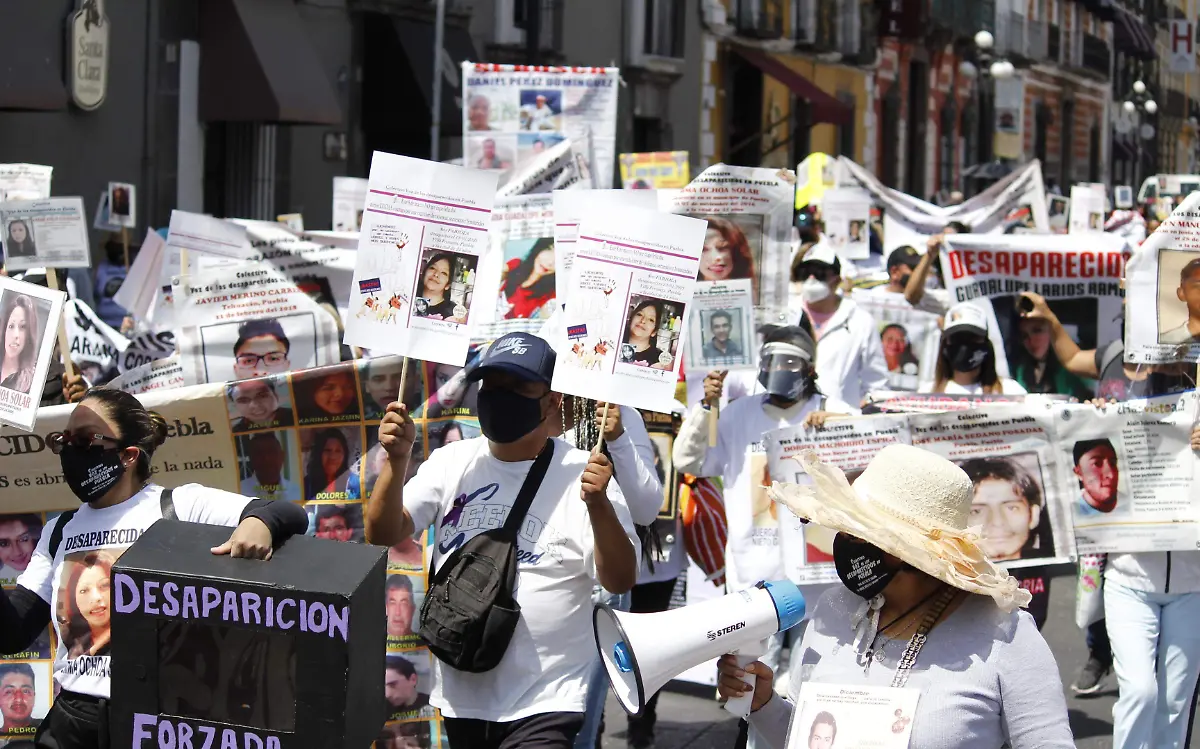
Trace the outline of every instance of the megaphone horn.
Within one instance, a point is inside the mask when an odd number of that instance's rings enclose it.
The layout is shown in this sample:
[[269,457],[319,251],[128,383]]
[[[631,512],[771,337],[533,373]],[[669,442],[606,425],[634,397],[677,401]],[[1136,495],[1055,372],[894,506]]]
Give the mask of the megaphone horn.
[[[594,632],[598,650],[615,693],[625,710],[633,716],[641,715],[649,698],[670,680],[692,667],[724,654],[737,653],[743,666],[765,652],[770,636],[801,623],[805,614],[804,598],[797,586],[789,581],[759,582],[755,587],[729,594],[717,599],[660,613],[634,614],[617,611],[606,605],[596,605],[593,615]],[[752,694],[726,702],[726,708],[742,718],[749,714]],[[754,685],[754,676],[746,675],[747,684]]]

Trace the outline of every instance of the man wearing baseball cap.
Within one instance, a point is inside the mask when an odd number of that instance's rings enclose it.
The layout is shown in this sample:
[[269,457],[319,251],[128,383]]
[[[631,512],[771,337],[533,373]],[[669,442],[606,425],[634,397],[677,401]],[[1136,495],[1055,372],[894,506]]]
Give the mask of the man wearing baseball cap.
[[549,449],[551,460],[518,533],[515,597],[520,607],[520,621],[497,667],[482,673],[464,673],[435,658],[431,704],[441,709],[451,745],[501,749],[526,745],[569,749],[584,721],[586,683],[593,663],[594,643],[590,621],[593,579],[615,594],[629,591],[636,581],[640,548],[626,502],[613,476],[612,462],[601,452],[590,454],[550,436],[563,396],[550,390],[556,355],[547,342],[529,333],[510,333],[493,342],[467,374],[468,382],[479,381],[478,410],[482,437],[449,443],[432,453],[406,485],[402,485],[417,431],[403,403],[391,403],[380,425],[379,440],[388,457],[366,511],[367,541],[390,547],[432,526],[433,568],[439,568],[453,552],[474,536],[502,526],[536,458]]
[[889,280],[887,284],[876,288],[892,293],[903,294],[912,275],[920,260],[920,255],[913,247],[905,245],[893,250],[888,257],[886,265]]

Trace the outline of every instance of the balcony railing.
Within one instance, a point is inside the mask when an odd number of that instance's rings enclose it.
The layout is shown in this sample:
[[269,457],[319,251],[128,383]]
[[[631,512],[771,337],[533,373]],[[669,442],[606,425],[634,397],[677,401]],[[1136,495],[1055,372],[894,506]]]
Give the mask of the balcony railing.
[[1111,74],[1111,51],[1107,41],[1089,34],[1083,34],[1081,68],[1101,74],[1106,78]]
[[740,34],[762,39],[778,39],[784,36],[784,17],[786,10],[784,0],[735,0],[734,24]]

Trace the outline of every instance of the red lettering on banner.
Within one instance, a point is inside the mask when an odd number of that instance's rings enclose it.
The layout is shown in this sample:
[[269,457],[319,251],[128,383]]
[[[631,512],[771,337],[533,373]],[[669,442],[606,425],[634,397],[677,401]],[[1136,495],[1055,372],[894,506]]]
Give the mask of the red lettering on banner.
[[951,277],[955,279],[960,279],[966,274],[963,265],[960,251],[955,250],[948,253]]
[[1080,268],[1080,277],[1089,278],[1094,276],[1094,265],[1093,267],[1094,255],[1091,253],[1081,253],[1079,264]]
[[1021,276],[1027,271],[1029,263],[1029,255],[1022,253],[1015,253],[1013,256],[1012,268],[1013,268],[1012,274],[1016,276]]
[[995,272],[999,274],[1010,275],[1012,274],[1010,262],[1011,258],[1010,253],[999,253],[996,258],[995,268]]

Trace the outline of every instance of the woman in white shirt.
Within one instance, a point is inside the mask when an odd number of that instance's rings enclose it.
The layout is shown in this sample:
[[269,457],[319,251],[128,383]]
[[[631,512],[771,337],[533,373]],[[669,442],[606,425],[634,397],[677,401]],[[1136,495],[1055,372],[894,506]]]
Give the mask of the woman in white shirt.
[[997,354],[989,336],[987,313],[971,303],[960,303],[950,308],[946,315],[935,370],[935,381],[922,384],[919,392],[961,395],[1023,395],[1027,392],[1018,382],[997,374]]
[[[60,457],[64,481],[83,504],[48,523],[30,562],[12,590],[0,590],[0,654],[24,652],[53,621],[59,640],[53,676],[63,689],[37,730],[35,744],[70,749],[101,746],[100,728],[106,724],[110,686],[110,570],[113,563],[154,521],[171,516],[190,522],[237,526],[229,539],[211,553],[267,560],[276,544],[307,529],[307,516],[297,504],[254,499],[194,484],[166,490],[150,481],[152,455],[167,437],[167,424],[160,415],[146,410],[135,397],[122,391],[95,387],[87,392],[73,411],[63,432],[50,435],[49,448]],[[33,685],[50,691],[50,684]]]

